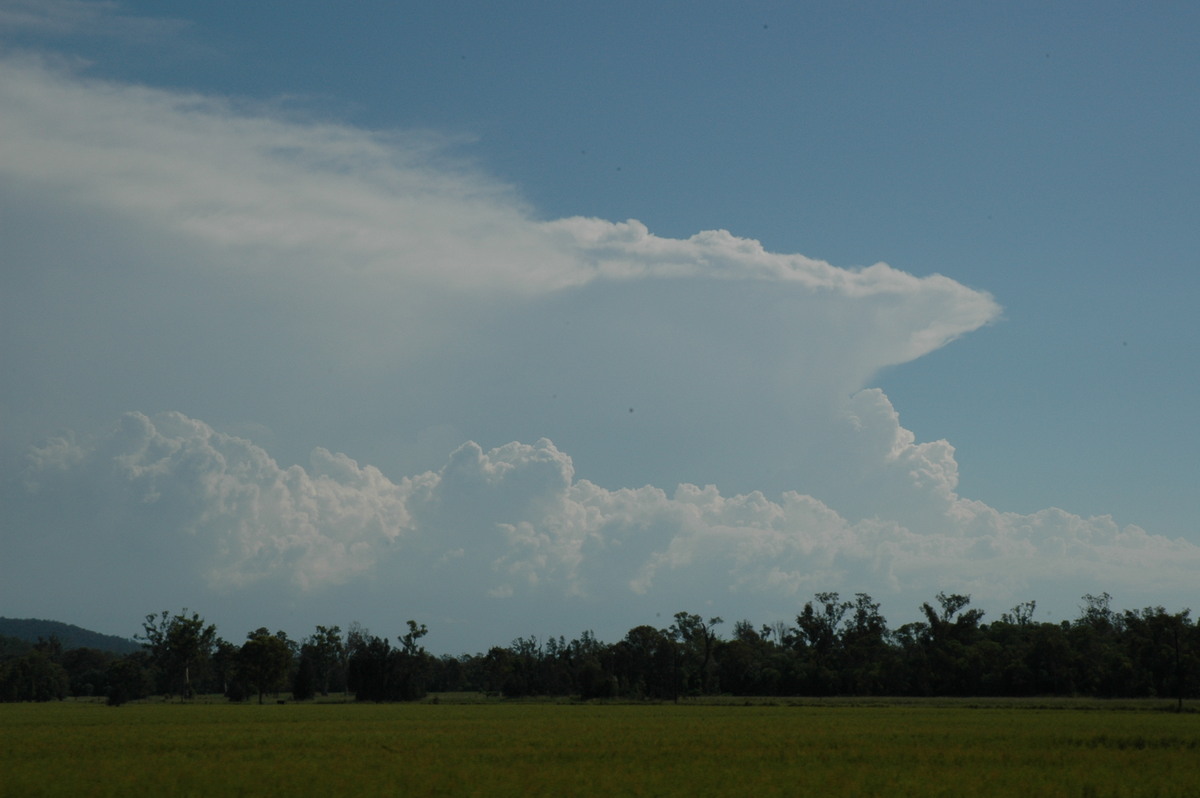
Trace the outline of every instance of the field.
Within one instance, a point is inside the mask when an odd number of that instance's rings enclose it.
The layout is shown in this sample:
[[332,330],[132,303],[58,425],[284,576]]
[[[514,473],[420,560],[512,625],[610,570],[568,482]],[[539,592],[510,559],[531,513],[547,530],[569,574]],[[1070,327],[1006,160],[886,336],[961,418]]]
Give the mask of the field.
[[1186,796],[1200,796],[1200,714],[1175,714],[1144,706],[1059,703],[1048,705],[894,702],[865,705],[833,702],[783,705],[708,702],[653,705],[520,703],[320,704],[137,703],[115,708],[96,703],[70,701],[45,704],[0,704],[0,796],[59,795],[441,795]]

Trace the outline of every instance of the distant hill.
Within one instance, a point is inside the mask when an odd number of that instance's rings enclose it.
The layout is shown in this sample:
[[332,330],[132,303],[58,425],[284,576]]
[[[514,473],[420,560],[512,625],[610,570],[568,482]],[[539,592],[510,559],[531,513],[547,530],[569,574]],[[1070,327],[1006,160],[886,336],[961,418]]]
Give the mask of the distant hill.
[[14,619],[0,617],[0,637],[15,638],[35,643],[40,638],[49,639],[52,635],[58,638],[64,650],[86,647],[123,655],[141,650],[141,646],[132,640],[116,636],[102,634],[73,625],[55,621],[36,619]]

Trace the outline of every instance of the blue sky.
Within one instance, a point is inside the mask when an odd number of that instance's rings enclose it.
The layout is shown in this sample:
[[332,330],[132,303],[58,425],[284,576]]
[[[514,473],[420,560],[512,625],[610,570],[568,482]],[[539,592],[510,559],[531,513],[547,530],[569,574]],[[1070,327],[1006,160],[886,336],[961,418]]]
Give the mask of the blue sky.
[[1196,390],[1197,108],[1200,14],[1192,5],[663,3],[359,4],[21,2],[0,2],[0,69],[7,112],[0,126],[0,332],[8,374],[0,393],[4,614],[51,617],[124,634],[146,612],[187,604],[232,629],[362,621],[381,630],[419,615],[450,650],[589,627],[605,637],[679,608],[765,622],[790,617],[815,590],[869,591],[899,623],[940,589],[970,592],[992,616],[1031,598],[1048,617],[1071,617],[1083,592],[1111,591],[1119,606],[1188,606],[1200,550]]

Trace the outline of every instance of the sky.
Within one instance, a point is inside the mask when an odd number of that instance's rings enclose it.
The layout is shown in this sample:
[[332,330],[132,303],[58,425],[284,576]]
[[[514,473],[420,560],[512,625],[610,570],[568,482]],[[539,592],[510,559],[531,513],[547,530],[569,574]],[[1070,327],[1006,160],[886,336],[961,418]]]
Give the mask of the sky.
[[1111,593],[1115,608],[1194,607],[1200,556],[1200,426],[1196,422],[1200,132],[1200,6],[1105,3],[473,3],[0,0],[0,615],[50,618],[129,637],[148,613],[192,608],[233,641],[263,625],[301,638],[317,625],[358,623],[393,638],[411,617],[429,625],[428,647],[449,654],[588,630],[611,642],[639,623],[666,627],[677,611],[764,624],[790,620],[817,591],[871,594],[897,627],[940,591],[968,593],[989,619],[1032,599],[1040,621],[1076,618],[1083,594]]

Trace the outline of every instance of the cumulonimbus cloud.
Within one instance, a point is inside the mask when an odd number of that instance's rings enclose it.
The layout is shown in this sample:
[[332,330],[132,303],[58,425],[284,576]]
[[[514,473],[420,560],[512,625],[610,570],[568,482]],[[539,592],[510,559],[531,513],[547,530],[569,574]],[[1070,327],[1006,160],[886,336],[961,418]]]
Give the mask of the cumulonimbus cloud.
[[[41,57],[8,55],[1,62],[0,229],[9,245],[0,309],[7,320],[2,353],[19,373],[0,397],[28,431],[81,422],[68,418],[45,424],[43,397],[52,393],[89,427],[128,409],[185,408],[194,415],[250,427],[268,425],[279,438],[305,444],[360,450],[384,467],[412,468],[376,446],[380,438],[334,422],[329,406],[353,401],[363,430],[393,423],[399,443],[411,443],[432,428],[452,428],[492,444],[547,435],[598,466],[603,480],[725,480],[721,463],[753,480],[752,457],[728,455],[767,447],[758,461],[780,463],[807,455],[769,448],[778,442],[814,440],[832,406],[863,386],[881,368],[909,361],[997,318],[1000,308],[990,296],[938,275],[917,277],[883,265],[845,269],[716,230],[677,240],[655,236],[642,223],[580,218],[538,220],[513,191],[454,157],[451,143],[426,133],[366,131],[218,98],[99,80]],[[608,422],[612,408],[636,405],[654,435]],[[618,477],[619,464],[600,442],[617,442],[646,471]],[[658,454],[675,446],[694,471],[674,474]],[[771,490],[803,476],[795,467],[781,467]],[[741,408],[736,426],[721,420]]]
[[[942,586],[1022,601],[1074,574],[1085,591],[1142,585],[1121,563],[1153,563],[1155,587],[1178,585],[1197,560],[1196,547],[1061,511],[1011,515],[958,496],[954,450],[946,441],[916,443],[882,392],[864,389],[877,370],[917,358],[998,318],[995,299],[940,275],[914,276],[883,264],[846,269],[715,230],[678,240],[656,236],[641,222],[539,218],[514,192],[454,155],[454,143],[430,134],[366,131],[244,102],[101,80],[42,56],[6,54],[0,62],[0,231],[6,243],[0,289],[4,473],[5,597],[24,596],[55,569],[114,585],[148,579],[208,595],[314,596],[353,588],[387,600],[464,596],[464,605],[528,601],[531,614],[566,598],[577,606],[724,603],[775,617],[809,591],[839,587],[926,598]],[[92,430],[127,410],[180,410],[150,417],[134,411],[106,431],[74,438],[56,429]]]

